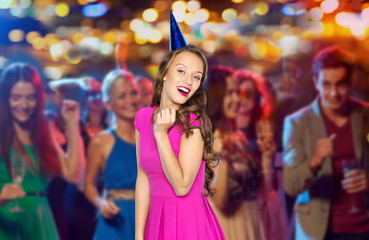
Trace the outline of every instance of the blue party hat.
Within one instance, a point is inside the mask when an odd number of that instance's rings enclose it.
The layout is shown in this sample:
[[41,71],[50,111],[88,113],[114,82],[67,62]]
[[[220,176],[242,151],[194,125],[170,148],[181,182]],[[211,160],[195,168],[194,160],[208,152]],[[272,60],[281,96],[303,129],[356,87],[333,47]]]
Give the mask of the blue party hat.
[[170,51],[174,50],[187,46],[187,44],[180,29],[176,20],[171,10],[170,13]]

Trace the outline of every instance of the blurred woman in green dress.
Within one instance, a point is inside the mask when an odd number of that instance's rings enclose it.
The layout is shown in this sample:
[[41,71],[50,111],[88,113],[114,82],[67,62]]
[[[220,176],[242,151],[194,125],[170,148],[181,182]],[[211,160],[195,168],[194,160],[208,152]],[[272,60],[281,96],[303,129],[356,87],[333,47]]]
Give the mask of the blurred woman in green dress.
[[[0,198],[0,239],[5,240],[22,239],[33,240],[53,240],[59,238],[45,193],[50,179],[61,174],[67,181],[76,183],[84,164],[83,144],[79,134],[79,108],[77,103],[73,101],[67,101],[63,102],[62,115],[67,125],[68,145],[68,154],[66,155],[56,142],[48,127],[48,125],[43,113],[44,109],[44,94],[41,80],[36,69],[27,64],[19,63],[14,63],[3,70],[0,80]],[[15,165],[13,161],[19,155],[24,165],[23,180],[21,175],[20,181],[13,181],[12,172],[14,173]],[[19,206],[20,210],[16,211],[15,206]]]

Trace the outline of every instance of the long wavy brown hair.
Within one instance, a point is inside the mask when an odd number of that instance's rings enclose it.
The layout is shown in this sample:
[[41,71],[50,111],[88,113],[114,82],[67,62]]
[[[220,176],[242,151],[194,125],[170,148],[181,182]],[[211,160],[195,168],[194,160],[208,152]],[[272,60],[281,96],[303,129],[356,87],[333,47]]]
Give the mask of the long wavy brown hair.
[[[215,193],[215,189],[211,188],[211,183],[214,177],[214,172],[212,168],[218,164],[219,160],[213,151],[213,144],[214,142],[211,122],[206,113],[207,98],[203,84],[206,80],[208,67],[206,58],[200,50],[193,45],[187,45],[187,46],[170,52],[164,57],[159,67],[158,73],[153,85],[153,91],[152,106],[160,105],[161,96],[163,89],[163,79],[166,74],[173,63],[175,58],[180,54],[184,52],[192,53],[200,58],[203,64],[203,72],[200,86],[191,98],[185,103],[181,105],[179,111],[176,112],[176,127],[188,137],[193,134],[193,129],[199,129],[203,140],[204,140],[204,150],[203,159],[206,163],[204,188],[207,190],[206,195],[212,195]],[[190,119],[190,112],[197,116],[195,120],[200,120],[200,126],[191,126]]]
[[[44,96],[42,84],[40,77],[36,69],[29,64],[21,63],[15,63],[5,68],[0,77],[0,154],[3,155],[7,169],[10,170],[10,150],[12,146],[15,151],[23,155],[26,159],[27,168],[31,170],[34,169],[40,170],[42,175],[50,177],[57,175],[61,171],[55,147],[53,143],[48,125],[44,115]],[[13,126],[13,121],[15,121],[12,116],[9,104],[11,89],[20,81],[31,83],[35,89],[37,102],[36,108],[27,123],[27,129],[30,133],[32,144],[36,150],[36,165],[31,162],[26,154],[26,152],[17,135]]]

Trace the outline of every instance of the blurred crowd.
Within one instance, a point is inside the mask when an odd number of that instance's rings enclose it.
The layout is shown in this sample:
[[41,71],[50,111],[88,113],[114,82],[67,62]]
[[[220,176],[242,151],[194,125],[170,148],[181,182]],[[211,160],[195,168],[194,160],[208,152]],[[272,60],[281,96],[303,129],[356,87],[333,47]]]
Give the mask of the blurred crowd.
[[[283,61],[280,78],[275,82],[248,68],[236,69],[230,66],[210,64],[205,87],[207,95],[207,113],[211,121],[214,134],[214,151],[220,159],[219,164],[214,167],[215,176],[212,186],[216,191],[213,197],[207,196],[227,239],[236,240],[347,239],[369,239],[369,108],[360,90],[353,91],[355,84],[355,64],[351,54],[337,46],[330,46],[317,53],[310,70],[301,69],[303,60],[296,56],[288,56]],[[153,86],[154,80],[136,75],[125,69],[113,69],[102,79],[87,76],[51,81],[44,87],[36,69],[29,64],[16,62],[9,65],[2,71],[0,85],[0,239],[103,239],[108,230],[113,239],[134,239],[135,217],[135,188],[137,168],[134,119],[138,109],[152,106]],[[14,160],[19,153],[24,159],[25,169],[18,184]],[[12,211],[16,206],[24,210],[17,213]],[[38,232],[41,225],[44,231]]]

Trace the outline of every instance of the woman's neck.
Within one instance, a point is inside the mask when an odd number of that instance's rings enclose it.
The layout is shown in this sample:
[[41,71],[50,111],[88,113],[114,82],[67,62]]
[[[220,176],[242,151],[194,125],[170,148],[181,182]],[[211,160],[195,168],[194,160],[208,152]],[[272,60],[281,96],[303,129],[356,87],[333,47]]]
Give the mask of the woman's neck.
[[231,134],[235,132],[234,124],[234,120],[233,119],[225,118],[218,121],[217,125],[217,129],[223,134],[227,134],[225,135]]
[[237,119],[237,127],[240,128],[247,128],[249,125],[251,120],[251,116],[250,115],[246,115],[238,114]]
[[17,122],[14,121],[13,124],[13,128],[14,126],[15,133],[21,143],[24,144],[31,145],[32,143],[30,135],[30,131],[26,124],[22,125]]
[[89,127],[98,128],[104,129],[103,128],[103,127],[101,123],[102,113],[103,112],[95,111],[90,111],[89,114],[88,123]]
[[118,135],[119,136],[126,141],[130,143],[135,143],[135,129],[134,125],[133,120],[122,119],[117,117],[116,120],[116,125],[114,129]]

